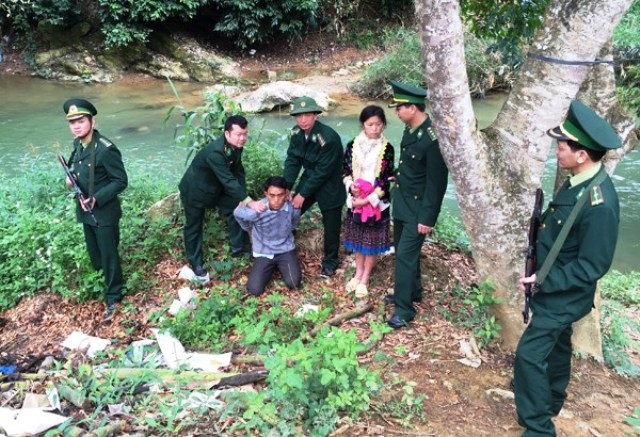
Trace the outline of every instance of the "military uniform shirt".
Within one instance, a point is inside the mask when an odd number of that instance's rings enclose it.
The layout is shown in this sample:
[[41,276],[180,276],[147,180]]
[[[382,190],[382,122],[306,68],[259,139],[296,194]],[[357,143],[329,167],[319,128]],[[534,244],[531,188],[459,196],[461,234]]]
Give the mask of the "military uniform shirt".
[[284,177],[291,188],[295,182],[302,167],[304,170],[295,191],[305,198],[315,196],[320,209],[324,210],[341,207],[347,198],[342,182],[342,170],[343,152],[341,140],[338,134],[331,128],[318,121],[316,121],[310,133],[306,138],[303,130],[298,127],[293,128],[284,168]]
[[[594,175],[572,187],[568,179],[550,203],[542,217],[537,246],[539,268],[542,266],[554,242],[577,201],[580,195],[589,196],[578,215],[549,273],[532,300],[532,310],[539,321],[543,318],[550,319],[556,323],[571,323],[580,319],[591,311],[597,282],[608,270],[612,262],[618,235],[619,219],[619,201],[611,179],[607,176],[603,182],[589,193],[585,192],[586,188],[596,175]],[[604,167],[600,166],[598,172],[605,172]]]
[[232,198],[237,202],[245,200],[247,196],[245,171],[241,159],[243,149],[234,147],[225,143],[225,138],[221,137],[205,146],[202,150],[197,153],[179,184],[179,188],[183,201],[190,205],[201,208],[212,208],[218,204],[218,200],[224,195]]
[[448,170],[440,152],[439,145],[436,135],[431,125],[431,120],[429,116],[423,123],[414,130],[406,126],[400,146],[400,156],[396,174],[396,187],[393,197],[393,208],[392,213],[395,219],[410,222],[414,222],[431,227],[435,225],[440,211],[443,198],[446,191],[448,179]]
[[[84,147],[79,138],[75,140],[70,166],[77,177],[78,185],[86,197],[94,197],[96,201],[93,211],[99,225],[106,226],[117,224],[122,214],[118,195],[128,186],[128,178],[123,163],[120,151],[110,140],[103,136],[95,129],[91,141]],[[77,221],[85,224],[96,225],[90,214],[82,209],[78,200],[76,208]],[[91,170],[92,164],[94,167],[93,186],[90,186]],[[94,152],[94,158],[90,157]]]

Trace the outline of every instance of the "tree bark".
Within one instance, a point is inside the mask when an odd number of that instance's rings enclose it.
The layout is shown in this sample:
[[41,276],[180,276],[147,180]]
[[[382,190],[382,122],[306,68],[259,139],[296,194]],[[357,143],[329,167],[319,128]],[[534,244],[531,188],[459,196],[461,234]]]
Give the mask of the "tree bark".
[[[503,343],[507,348],[514,349],[524,327],[521,315],[523,296],[518,281],[523,272],[527,224],[534,198],[535,190],[539,185],[551,144],[545,131],[559,124],[593,67],[587,66],[562,65],[529,58],[524,63],[519,77],[495,122],[485,130],[479,132],[472,108],[464,57],[464,31],[458,0],[423,0],[416,9],[421,27],[422,46],[432,114],[441,149],[454,183],[463,221],[471,242],[474,259],[481,277],[496,282],[496,293],[504,302],[495,309],[503,327]],[[613,30],[633,0],[595,0],[587,1],[551,0],[543,22],[529,51],[545,56],[564,60],[593,61],[610,38]]]

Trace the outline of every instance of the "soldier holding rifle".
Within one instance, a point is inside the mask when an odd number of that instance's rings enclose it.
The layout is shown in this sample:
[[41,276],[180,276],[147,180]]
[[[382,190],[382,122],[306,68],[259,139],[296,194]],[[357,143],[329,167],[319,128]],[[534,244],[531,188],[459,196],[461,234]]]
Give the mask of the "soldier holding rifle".
[[[83,226],[86,245],[93,267],[97,270],[103,269],[105,281],[104,295],[107,306],[102,322],[108,322],[115,314],[117,306],[123,297],[124,283],[118,250],[119,240],[119,223],[122,213],[118,196],[128,185],[128,180],[120,152],[114,144],[95,129],[95,117],[97,113],[95,106],[85,99],[69,99],[62,105],[70,130],[74,137],[73,150],[67,164],[71,169],[71,174],[83,195],[76,194],[77,204],[76,213],[77,219]],[[74,188],[71,180],[67,177],[66,183],[69,188]]]
[[571,104],[567,118],[561,125],[548,131],[548,135],[557,140],[556,153],[559,167],[570,171],[570,176],[558,191],[542,216],[538,233],[537,252],[538,261],[536,273],[521,279],[522,284],[533,284],[537,291],[531,298],[532,318],[517,347],[514,369],[514,390],[518,421],[525,429],[524,436],[556,436],[552,417],[558,415],[566,398],[566,390],[570,377],[572,347],[571,343],[572,325],[590,312],[593,306],[597,282],[608,270],[612,262],[618,236],[619,218],[619,202],[614,186],[600,161],[608,150],[620,147],[621,141],[609,124],[581,102],[575,100]]

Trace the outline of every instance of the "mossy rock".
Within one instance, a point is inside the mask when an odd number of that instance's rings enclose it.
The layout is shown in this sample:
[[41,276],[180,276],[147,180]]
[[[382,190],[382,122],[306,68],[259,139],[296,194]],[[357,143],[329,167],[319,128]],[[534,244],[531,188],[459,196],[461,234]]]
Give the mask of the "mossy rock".
[[92,27],[90,23],[86,21],[82,21],[70,27],[64,27],[51,24],[45,21],[38,23],[38,31],[44,40],[49,43],[49,46],[54,49],[77,46],[78,42],[83,40],[91,31]]

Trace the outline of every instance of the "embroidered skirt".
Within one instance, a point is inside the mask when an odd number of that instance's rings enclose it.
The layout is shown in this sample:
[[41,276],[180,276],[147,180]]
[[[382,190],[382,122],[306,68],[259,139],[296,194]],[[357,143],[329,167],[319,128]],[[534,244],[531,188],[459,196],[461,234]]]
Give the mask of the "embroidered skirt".
[[344,240],[343,244],[345,248],[351,251],[368,255],[377,255],[385,253],[391,248],[392,244],[390,232],[390,220],[389,207],[381,212],[382,218],[378,221],[369,220],[366,224],[361,222],[359,214],[354,215],[351,209],[347,209],[347,216],[344,222]]

